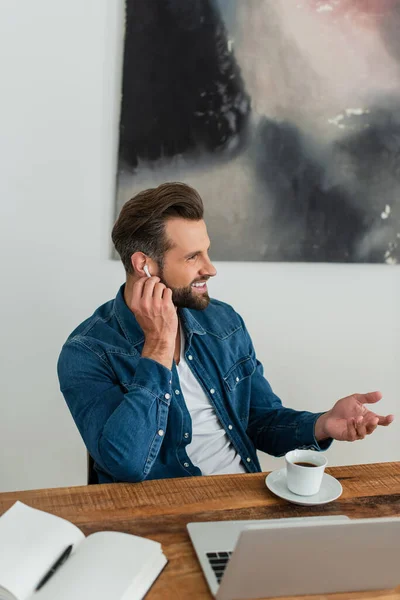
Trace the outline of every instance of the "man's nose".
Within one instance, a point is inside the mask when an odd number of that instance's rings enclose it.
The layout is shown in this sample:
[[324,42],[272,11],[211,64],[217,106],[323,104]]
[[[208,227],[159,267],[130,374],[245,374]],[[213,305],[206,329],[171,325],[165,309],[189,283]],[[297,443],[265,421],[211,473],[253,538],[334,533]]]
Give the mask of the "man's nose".
[[214,266],[210,260],[207,260],[203,267],[201,271],[202,275],[207,275],[211,277],[215,276],[217,273],[217,271]]

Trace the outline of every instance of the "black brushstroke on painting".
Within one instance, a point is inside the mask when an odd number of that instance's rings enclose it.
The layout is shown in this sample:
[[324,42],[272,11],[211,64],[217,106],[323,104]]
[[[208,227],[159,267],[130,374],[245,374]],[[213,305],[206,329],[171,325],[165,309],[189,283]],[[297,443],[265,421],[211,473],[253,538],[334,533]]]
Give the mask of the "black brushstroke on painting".
[[207,0],[127,0],[126,33],[123,78],[123,92],[120,127],[120,157],[134,167],[139,159],[152,160],[193,151],[216,152],[228,146],[232,138],[244,132],[250,110],[250,103],[233,54],[229,52],[225,26],[214,2]]

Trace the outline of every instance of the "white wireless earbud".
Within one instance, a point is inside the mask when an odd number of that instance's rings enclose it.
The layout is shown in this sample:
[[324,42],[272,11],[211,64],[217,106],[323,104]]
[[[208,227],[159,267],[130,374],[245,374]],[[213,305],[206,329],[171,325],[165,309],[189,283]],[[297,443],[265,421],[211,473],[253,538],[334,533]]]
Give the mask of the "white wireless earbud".
[[151,277],[149,270],[147,265],[144,265],[143,269],[145,273],[148,276],[146,277]]

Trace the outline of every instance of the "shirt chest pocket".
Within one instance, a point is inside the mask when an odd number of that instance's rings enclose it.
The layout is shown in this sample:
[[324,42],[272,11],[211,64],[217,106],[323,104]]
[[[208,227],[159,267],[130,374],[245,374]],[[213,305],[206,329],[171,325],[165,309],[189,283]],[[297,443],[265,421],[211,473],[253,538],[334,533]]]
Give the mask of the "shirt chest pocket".
[[253,360],[250,356],[242,358],[238,361],[232,366],[224,377],[225,383],[229,391],[234,391],[238,385],[239,385],[253,374],[255,370],[255,365]]

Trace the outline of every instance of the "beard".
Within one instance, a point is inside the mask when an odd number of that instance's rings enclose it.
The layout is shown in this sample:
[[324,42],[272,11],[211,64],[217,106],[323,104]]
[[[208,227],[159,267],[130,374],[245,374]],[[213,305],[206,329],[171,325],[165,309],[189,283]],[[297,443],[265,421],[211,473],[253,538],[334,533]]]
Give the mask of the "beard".
[[[179,288],[170,286],[165,280],[163,271],[161,268],[159,276],[162,283],[172,290],[172,300],[174,305],[178,308],[186,308],[198,310],[204,310],[209,305],[210,299],[207,291],[201,294],[194,292],[191,285]],[[202,280],[208,280],[208,278],[203,278]]]
[[204,310],[209,304],[210,298],[207,292],[202,293],[201,295],[194,292],[190,285],[183,288],[171,288],[172,292],[172,300],[174,304],[177,308],[188,308],[198,310]]

